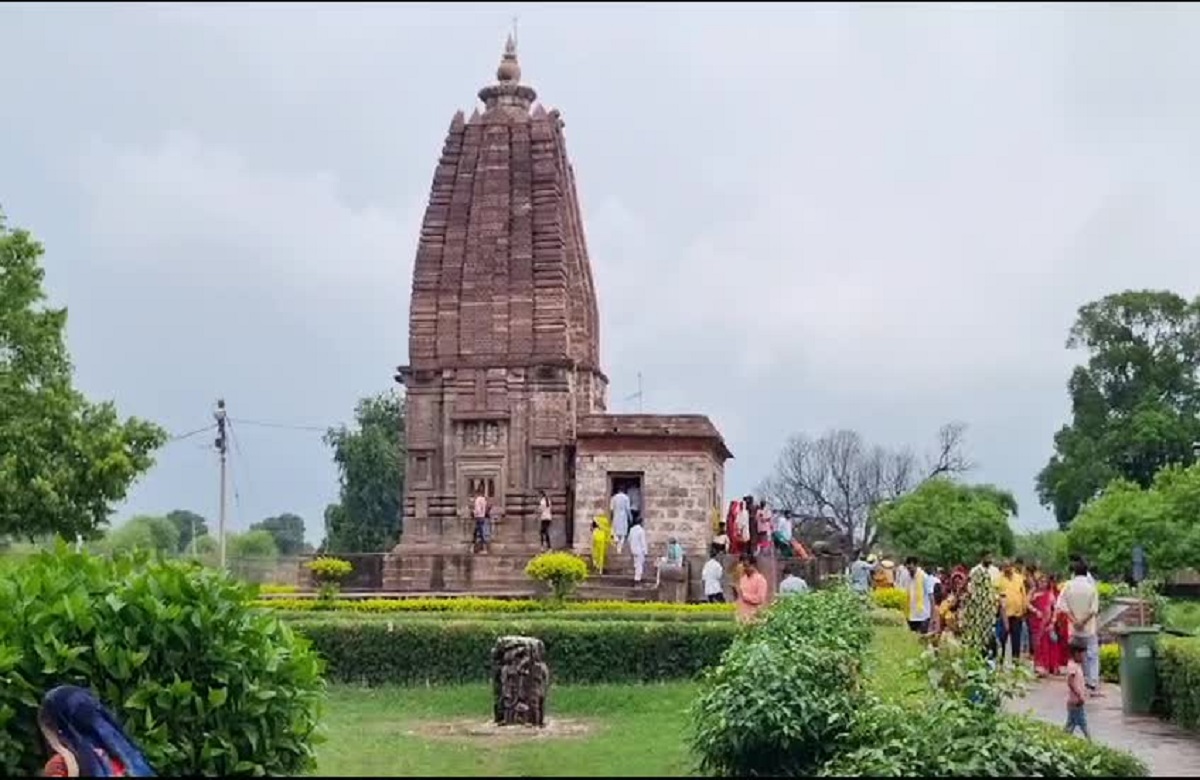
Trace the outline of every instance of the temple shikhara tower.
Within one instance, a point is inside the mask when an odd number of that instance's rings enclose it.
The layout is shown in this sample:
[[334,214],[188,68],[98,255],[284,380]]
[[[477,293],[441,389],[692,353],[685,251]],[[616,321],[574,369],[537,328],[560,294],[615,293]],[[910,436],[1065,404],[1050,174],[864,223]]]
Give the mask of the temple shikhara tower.
[[495,507],[494,555],[519,557],[511,565],[518,570],[538,546],[537,502],[543,490],[553,506],[555,547],[587,548],[593,514],[606,510],[613,486],[638,490],[651,544],[673,534],[691,542],[688,553],[700,555],[711,532],[711,515],[721,503],[724,460],[730,456],[715,427],[703,416],[606,415],[607,378],[599,365],[599,313],[574,172],[567,153],[561,116],[537,103],[536,90],[522,82],[515,44],[510,36],[493,83],[478,90],[483,110],[454,114],[435,172],[414,263],[409,328],[409,365],[400,367],[397,379],[407,387],[404,535],[395,553],[405,559],[393,586],[417,589],[429,576],[429,589],[465,587],[480,579],[479,562],[468,560],[472,528],[469,499],[482,489]]

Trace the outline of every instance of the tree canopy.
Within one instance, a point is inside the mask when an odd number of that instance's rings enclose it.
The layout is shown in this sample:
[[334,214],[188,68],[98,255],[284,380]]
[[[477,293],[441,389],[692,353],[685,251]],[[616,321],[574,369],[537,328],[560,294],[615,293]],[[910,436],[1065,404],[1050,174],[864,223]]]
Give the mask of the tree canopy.
[[270,532],[263,530],[251,530],[240,534],[229,534],[226,538],[227,556],[231,559],[273,559],[278,557],[279,551],[274,537]]
[[42,247],[26,230],[9,229],[0,213],[0,411],[0,535],[91,537],[106,523],[114,504],[124,499],[131,484],[153,465],[152,453],[168,439],[157,425],[133,418],[121,420],[112,403],[91,403],[72,386],[72,365],[64,341],[66,308],[48,308],[43,288]]
[[404,402],[399,393],[391,391],[361,399],[355,407],[355,428],[343,426],[330,429],[325,436],[326,443],[331,446],[340,477],[340,501],[326,508],[324,551],[329,553],[384,552],[396,544],[402,528],[402,500],[405,471]]
[[882,504],[905,495],[926,480],[940,476],[961,474],[972,467],[962,451],[965,426],[955,423],[940,428],[935,451],[923,459],[911,450],[869,446],[857,431],[833,430],[816,439],[797,434],[789,440],[779,458],[773,475],[765,483],[762,490],[775,506],[798,513],[802,517],[801,534],[807,533],[803,524],[817,520],[830,528],[851,548],[860,543],[870,547],[875,538],[875,509]]
[[173,510],[166,515],[166,519],[175,526],[179,534],[179,543],[177,552],[185,553],[190,551],[194,532],[196,538],[205,536],[209,533],[206,519],[197,513],[186,510]]
[[1060,429],[1054,438],[1054,454],[1036,478],[1041,503],[1053,509],[1060,527],[1065,529],[1083,506],[1115,478],[1122,478],[1144,488],[1150,486],[1157,472],[1167,465],[1193,463],[1193,445],[1200,437],[1200,299],[1190,301],[1168,291],[1127,291],[1081,306],[1066,345],[1087,351],[1087,363],[1074,369],[1068,384],[1072,415],[1070,424]]
[[1200,469],[1200,464],[1187,468],[1171,466],[1159,471],[1149,488],[1143,488],[1130,480],[1120,479],[1113,482],[1096,498],[1085,505],[1066,531],[1070,550],[1083,554],[1092,566],[1108,577],[1124,576],[1131,568],[1134,547],[1142,545],[1151,576],[1162,577],[1182,568],[1200,568]]
[[180,548],[180,539],[178,527],[166,517],[159,516],[139,515],[131,518],[112,530],[101,542],[101,547],[111,552],[127,552],[138,550],[150,551],[170,556],[176,554]]
[[270,534],[274,539],[280,554],[287,556],[302,554],[307,548],[304,537],[305,533],[305,527],[304,520],[298,515],[291,513],[285,513],[280,515],[269,517],[250,526],[251,531],[261,530]]
[[1010,493],[990,485],[967,485],[939,476],[926,481],[910,493],[880,506],[875,515],[883,540],[904,556],[915,555],[922,563],[949,567],[977,560],[983,550],[1007,556],[1013,553],[1014,535],[1010,525],[1010,516],[1016,513],[1016,501]]

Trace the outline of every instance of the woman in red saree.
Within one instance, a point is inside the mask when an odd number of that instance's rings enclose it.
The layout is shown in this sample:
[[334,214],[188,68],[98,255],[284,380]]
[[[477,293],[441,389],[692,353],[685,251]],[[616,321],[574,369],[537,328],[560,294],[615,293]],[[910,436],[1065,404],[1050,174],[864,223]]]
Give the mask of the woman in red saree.
[[1029,621],[1031,647],[1034,649],[1034,667],[1039,676],[1059,674],[1061,669],[1066,664],[1069,628],[1069,622],[1065,614],[1058,614],[1058,620],[1054,620],[1058,591],[1056,580],[1052,575],[1042,574],[1038,578],[1035,590],[1031,599]]
[[745,551],[744,546],[738,534],[737,519],[740,508],[740,502],[735,500],[730,502],[725,525],[727,535],[729,539],[729,551],[731,555],[739,556]]

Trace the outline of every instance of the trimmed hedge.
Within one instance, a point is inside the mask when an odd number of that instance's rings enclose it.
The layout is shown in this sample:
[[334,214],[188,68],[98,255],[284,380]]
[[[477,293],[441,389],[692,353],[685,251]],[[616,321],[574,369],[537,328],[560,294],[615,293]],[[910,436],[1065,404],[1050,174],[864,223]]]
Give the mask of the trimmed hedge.
[[1159,690],[1163,716],[1189,730],[1200,730],[1200,639],[1188,638],[1165,637],[1160,641],[1158,661]]
[[544,641],[552,680],[567,683],[647,682],[691,678],[717,661],[740,629],[732,620],[722,623],[540,620],[532,621],[464,621],[456,620],[366,621],[355,623],[321,620],[297,621],[291,625],[308,639],[326,662],[328,679],[350,683],[412,685],[430,683],[474,683],[491,681],[490,657],[496,638],[506,635],[532,635]]
[[668,615],[699,615],[723,617],[733,615],[733,604],[685,604],[657,602],[591,601],[567,601],[558,606],[544,600],[524,599],[511,600],[473,597],[452,597],[447,598],[379,599],[339,599],[323,601],[315,598],[283,598],[261,599],[255,602],[256,606],[272,609],[299,612],[344,612],[388,614],[393,613],[431,612],[440,613],[492,613],[509,614],[532,613],[565,613],[571,616],[581,613],[604,613],[609,614],[652,613]]

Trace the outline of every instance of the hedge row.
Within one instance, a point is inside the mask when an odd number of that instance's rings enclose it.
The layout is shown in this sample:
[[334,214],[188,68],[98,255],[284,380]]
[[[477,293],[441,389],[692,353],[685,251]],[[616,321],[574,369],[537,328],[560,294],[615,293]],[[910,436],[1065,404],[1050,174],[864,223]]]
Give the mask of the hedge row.
[[582,613],[624,614],[645,613],[673,615],[730,616],[734,610],[732,604],[685,604],[657,602],[593,601],[567,602],[556,608],[546,601],[530,599],[516,599],[512,600],[474,597],[450,597],[446,598],[381,599],[344,599],[322,600],[314,598],[275,598],[258,600],[255,605],[267,608],[295,612],[407,613],[412,612],[491,613],[510,614],[552,612],[574,615]]
[[605,622],[627,622],[728,623],[734,619],[731,613],[673,613],[668,611],[593,612],[565,612],[558,610],[522,613],[454,612],[422,612],[418,611],[379,613],[358,612],[283,611],[271,610],[274,614],[289,622],[318,620],[326,622],[351,623],[444,621],[448,620],[490,622],[532,621]]
[[1158,662],[1159,691],[1163,716],[1183,727],[1192,730],[1200,730],[1200,639],[1190,638],[1164,637],[1161,641]]
[[654,622],[545,620],[527,621],[365,621],[357,623],[322,620],[298,621],[291,625],[312,642],[314,648],[326,660],[328,679],[350,683],[381,684],[474,683],[491,681],[490,656],[497,637],[516,634],[533,636],[544,640],[552,681],[569,683],[646,682],[691,678],[717,661],[739,630],[735,622]]

